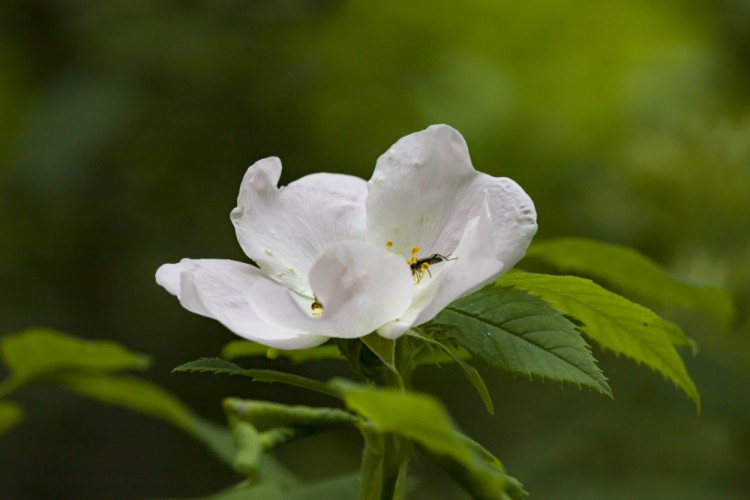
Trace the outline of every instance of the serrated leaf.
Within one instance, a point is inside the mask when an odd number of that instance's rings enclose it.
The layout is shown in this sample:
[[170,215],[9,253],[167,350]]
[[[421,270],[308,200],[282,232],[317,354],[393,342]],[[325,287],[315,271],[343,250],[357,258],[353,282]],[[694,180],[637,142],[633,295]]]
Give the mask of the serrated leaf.
[[245,370],[241,367],[229,361],[218,358],[200,358],[200,359],[188,362],[178,366],[171,371],[176,372],[187,372],[210,373],[218,374],[241,375]]
[[645,364],[663,375],[684,391],[700,411],[700,396],[671,340],[675,330],[680,330],[677,326],[664,320],[650,310],[604,289],[588,279],[571,276],[555,276],[540,274],[513,272],[505,275],[497,281],[497,285],[524,290],[549,302],[558,309],[582,322],[581,330],[602,347]]
[[248,377],[256,381],[270,383],[282,383],[314,391],[338,398],[338,394],[326,384],[320,382],[312,379],[288,373],[264,369],[245,369],[233,363],[223,359],[217,358],[202,358],[181,365],[173,369],[173,372],[193,372],[234,375],[239,376]]
[[490,286],[454,302],[440,313],[434,321],[439,325],[452,327],[452,335],[464,349],[494,369],[530,377],[555,380],[592,388],[611,397],[611,391],[588,346],[582,338],[571,321],[545,301],[520,290]]
[[485,458],[481,456],[463,440],[460,433],[442,404],[436,399],[428,394],[362,386],[345,380],[337,379],[330,383],[343,394],[347,407],[367,419],[368,430],[374,430],[383,434],[392,433],[415,442],[432,455],[439,458],[443,465],[450,464],[452,468],[459,468],[462,476],[468,479],[461,484],[477,499],[497,499],[507,495],[505,474],[494,467],[488,467]]
[[734,307],[731,296],[724,290],[718,288],[689,284],[670,275],[652,260],[631,248],[619,245],[580,238],[561,238],[535,242],[527,251],[527,257],[538,260],[562,272],[580,274],[612,288],[625,295],[659,306],[673,306],[689,310],[699,311],[710,316],[719,324],[725,327],[730,325],[734,316]]
[[19,424],[23,419],[24,413],[21,406],[11,401],[0,401],[0,437],[12,428]]
[[108,341],[92,341],[84,340],[45,328],[36,328],[3,337],[0,341],[0,356],[3,362],[10,371],[16,383],[24,383],[56,372],[67,371],[90,372],[109,372],[125,370],[144,370],[150,362],[148,356],[136,353],[114,342]]
[[294,363],[300,363],[304,362],[330,359],[345,360],[336,345],[324,345],[309,349],[297,350],[281,350],[271,349],[267,347],[250,341],[240,340],[228,342],[221,351],[221,357],[229,360],[244,357],[267,357],[271,358],[282,357],[290,360]]

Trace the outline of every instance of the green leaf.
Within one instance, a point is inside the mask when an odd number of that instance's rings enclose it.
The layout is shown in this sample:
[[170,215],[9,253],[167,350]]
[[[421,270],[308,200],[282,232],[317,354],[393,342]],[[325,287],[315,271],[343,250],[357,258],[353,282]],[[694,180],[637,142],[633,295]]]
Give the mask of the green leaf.
[[359,476],[355,474],[342,476],[308,483],[300,483],[293,485],[287,485],[269,481],[263,481],[259,484],[251,486],[244,484],[237,486],[206,498],[203,500],[318,500],[322,499],[343,500],[354,500],[358,498]]
[[312,379],[288,373],[264,369],[244,369],[237,365],[228,361],[218,358],[201,358],[181,365],[173,369],[173,372],[193,372],[235,375],[240,376],[249,377],[255,381],[271,383],[282,383],[314,391],[338,398],[340,397],[337,393],[326,384],[320,382]]
[[206,446],[220,459],[224,462],[231,465],[233,462],[235,451],[234,445],[230,431],[226,426],[220,425],[191,412],[187,415],[191,423],[189,432],[191,436],[201,442]]
[[229,398],[224,400],[223,406],[231,427],[237,451],[234,461],[235,469],[247,475],[253,480],[257,479],[264,454],[280,446],[316,433],[322,432],[345,425],[354,425],[360,420],[354,415],[341,409],[331,408],[313,408],[305,406],[292,406],[275,403]]
[[381,362],[393,371],[397,371],[395,364],[396,352],[396,341],[392,339],[388,339],[381,336],[376,333],[371,334],[360,338],[360,339],[370,350],[374,354],[379,358]]
[[239,472],[245,474],[252,480],[256,480],[264,451],[261,441],[260,434],[254,426],[246,422],[241,421],[237,421],[231,424],[236,450],[234,465],[235,469]]
[[11,378],[0,384],[0,392],[8,392],[27,382],[36,381],[55,383],[100,402],[116,405],[160,419],[183,430],[206,445],[222,460],[231,464],[234,454],[231,436],[227,428],[206,420],[195,414],[177,398],[165,390],[145,380],[111,373],[116,371],[147,368],[150,357],[130,351],[117,343],[106,341],[87,341],[51,330],[38,328],[5,337],[0,341],[1,357],[13,374]]
[[[408,353],[404,353],[402,349],[410,349],[403,341],[398,347],[396,340],[384,338],[376,333],[372,333],[359,339],[382,364],[377,363],[373,366],[364,366],[360,362],[360,366],[363,370],[362,374],[370,377],[374,380],[382,385],[391,385],[394,383],[401,388],[405,386],[404,374],[408,377],[411,368],[404,366],[406,373],[401,373],[399,364],[397,360],[398,354],[407,355],[408,361],[412,361]],[[377,375],[376,374],[383,365],[388,371],[388,373]],[[403,352],[397,353],[397,347]]]
[[355,365],[358,358],[360,357],[362,349],[366,347],[364,345],[359,339],[347,339],[333,338],[334,345],[338,348],[340,353],[343,358],[350,362],[350,364]]
[[66,374],[56,377],[56,382],[82,395],[96,400],[100,402],[119,406],[163,420],[192,434],[191,423],[189,416],[190,411],[185,405],[169,392],[147,381],[133,377],[113,375],[97,375]]
[[670,275],[649,258],[629,247],[580,238],[561,238],[536,242],[529,248],[526,255],[533,260],[537,260],[562,272],[582,275],[591,278],[628,296],[659,306],[671,306],[703,312],[725,327],[732,323],[735,311],[731,296],[723,289],[689,284]]
[[452,346],[448,345],[444,342],[430,338],[419,331],[419,329],[411,329],[407,334],[419,339],[431,346],[435,346],[441,350],[450,360],[458,365],[466,379],[469,381],[476,390],[483,402],[488,413],[494,415],[494,406],[486,385],[478,371],[470,364],[462,360],[459,354],[455,352]]
[[[444,364],[451,364],[455,362],[457,358],[463,361],[472,359],[472,355],[459,345],[451,346],[452,353],[448,354],[442,350],[437,351],[430,348],[421,350],[417,355],[414,362],[418,366],[433,365],[440,366]],[[432,327],[441,326],[434,323],[430,323],[417,328],[422,330],[432,332]],[[443,325],[442,331],[452,331],[452,328],[447,328]]]
[[230,464],[233,460],[234,452],[229,430],[195,414],[175,396],[158,386],[146,380],[127,376],[107,375],[65,374],[55,377],[55,381],[79,394],[103,403],[115,405],[160,419],[179,428],[202,442],[222,460]]
[[492,368],[530,377],[537,377],[571,383],[592,388],[611,397],[611,391],[588,346],[582,338],[571,321],[545,301],[519,290],[490,286],[453,303],[440,313],[434,321],[439,325],[453,327],[452,335],[462,347]]
[[283,500],[313,500],[328,499],[353,500],[357,498],[359,485],[359,475],[353,474],[311,483],[292,489],[287,496],[283,497]]
[[[488,474],[497,474],[501,476],[505,485],[505,490],[501,498],[505,500],[518,500],[526,498],[529,494],[524,489],[522,484],[515,478],[506,474],[501,462],[493,455],[481,445],[467,436],[459,433],[458,436],[474,453],[477,458],[478,467],[482,467],[486,468]],[[467,470],[454,462],[448,461],[440,457],[433,457],[438,463],[442,463],[454,479],[468,491],[473,491],[474,485],[474,474],[468,473]]]
[[282,357],[289,359],[294,363],[330,359],[345,360],[336,345],[331,344],[303,350],[280,350],[274,349],[249,341],[239,340],[228,342],[221,351],[221,357],[229,360],[244,357],[267,357],[271,358]]
[[396,433],[414,440],[425,446],[442,454],[459,456],[462,460],[470,461],[472,453],[462,444],[456,438],[454,424],[439,401],[433,397],[423,393],[407,392],[391,389],[381,389],[364,386],[340,379],[336,379],[330,383],[342,393],[347,407],[366,418],[382,433]]
[[11,372],[16,384],[25,383],[58,372],[67,371],[90,372],[108,372],[124,370],[143,370],[148,366],[150,357],[133,352],[118,344],[110,341],[87,341],[48,329],[38,328],[3,337],[0,341],[0,356],[3,362]]
[[433,397],[424,393],[410,392],[362,386],[345,380],[337,379],[330,383],[343,394],[347,407],[363,416],[368,421],[363,425],[367,431],[395,434],[415,442],[432,455],[439,458],[443,465],[450,464],[450,468],[460,470],[463,477],[470,478],[461,483],[475,498],[486,499],[494,499],[503,498],[507,484],[503,473],[496,468],[488,467],[486,459],[465,441],[441,403]]
[[671,340],[680,331],[677,326],[664,320],[648,309],[602,288],[590,280],[571,276],[556,276],[517,272],[513,272],[502,277],[496,283],[502,287],[515,287],[542,298],[558,309],[582,322],[581,330],[602,347],[645,364],[663,375],[686,393],[700,412],[700,396]]
[[19,424],[23,419],[24,412],[21,406],[11,401],[0,401],[0,437],[9,430]]
[[223,403],[224,410],[231,417],[250,423],[260,431],[264,431],[279,427],[305,427],[326,428],[355,424],[359,421],[356,416],[346,411],[335,408],[317,408],[300,405],[287,405],[263,401],[245,400],[234,398],[226,398]]

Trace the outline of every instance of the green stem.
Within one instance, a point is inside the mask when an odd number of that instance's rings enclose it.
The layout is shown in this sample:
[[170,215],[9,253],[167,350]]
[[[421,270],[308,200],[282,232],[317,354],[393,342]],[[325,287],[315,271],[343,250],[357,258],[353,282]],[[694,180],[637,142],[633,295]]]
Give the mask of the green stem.
[[325,394],[335,398],[340,399],[341,395],[335,390],[326,384],[306,377],[273,370],[261,369],[244,369],[238,375],[249,377],[256,381],[272,383],[276,382],[294,386]]
[[383,434],[362,428],[365,439],[365,448],[361,467],[359,500],[399,500],[404,498],[404,486],[409,462],[412,452],[411,444],[399,436],[392,434]]
[[[404,489],[409,461],[412,455],[413,448],[411,442],[395,434],[387,434],[368,428],[368,423],[359,427],[365,438],[365,448],[361,467],[360,500],[399,500],[404,498]],[[386,387],[404,391],[408,389],[410,384],[410,376],[413,370],[413,349],[405,339],[395,341],[381,338],[374,334],[361,339],[361,348],[357,350],[350,348],[350,352],[357,353],[352,366],[358,368],[358,373],[365,381],[381,387]]]

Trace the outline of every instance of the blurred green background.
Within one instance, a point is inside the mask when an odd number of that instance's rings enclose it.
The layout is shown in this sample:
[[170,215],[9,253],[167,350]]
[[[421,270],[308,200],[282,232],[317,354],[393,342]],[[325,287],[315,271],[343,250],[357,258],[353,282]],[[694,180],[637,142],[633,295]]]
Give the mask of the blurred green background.
[[[680,323],[702,346],[698,358],[682,353],[704,399],[700,417],[683,395],[653,372],[595,349],[616,396],[614,401],[586,391],[486,373],[498,414],[486,415],[478,398],[452,367],[427,370],[417,377],[417,387],[437,393],[452,409],[461,428],[496,453],[537,499],[740,499],[750,491],[750,325],[750,2],[743,0],[527,2],[468,0],[462,2],[295,0],[145,2],[140,0],[81,1],[3,0],[0,9],[0,335],[41,324],[87,338],[112,339],[157,358],[148,375],[207,416],[221,421],[220,399],[227,395],[308,404],[323,402],[300,391],[227,378],[169,374],[172,367],[201,356],[214,356],[233,336],[215,322],[190,314],[153,281],[157,266],[186,257],[243,258],[228,217],[246,167],[263,156],[280,155],[285,167],[282,184],[314,171],[344,172],[368,178],[378,156],[400,137],[434,123],[449,123],[464,133],[477,169],[517,180],[536,201],[540,229],[537,237],[581,236],[634,246],[681,277],[730,289],[738,306],[737,324],[727,333],[702,316],[660,311]],[[197,443],[163,423],[40,386],[18,394],[28,413],[25,423],[0,439],[0,497],[5,498],[132,498],[206,495],[238,480]],[[350,470],[359,460],[359,437],[351,432],[295,444],[279,455],[309,478]],[[424,477],[421,498],[463,498],[449,480],[419,457],[412,468]],[[293,365],[255,360],[252,365],[285,368],[323,379],[348,372],[342,364]]]

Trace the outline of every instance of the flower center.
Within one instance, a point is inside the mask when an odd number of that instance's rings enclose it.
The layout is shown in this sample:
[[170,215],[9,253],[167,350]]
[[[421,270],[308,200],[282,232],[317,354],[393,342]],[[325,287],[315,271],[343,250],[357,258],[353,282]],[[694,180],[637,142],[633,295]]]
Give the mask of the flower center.
[[435,253],[423,258],[419,258],[418,255],[421,249],[420,247],[412,247],[411,252],[411,257],[407,262],[409,265],[413,276],[415,280],[415,284],[419,284],[423,278],[425,271],[431,278],[430,266],[443,262],[451,260],[456,260],[440,254]]

